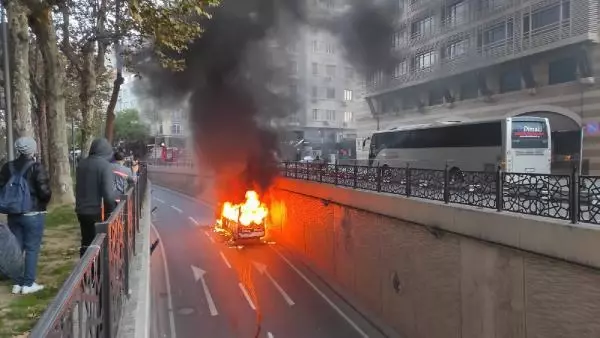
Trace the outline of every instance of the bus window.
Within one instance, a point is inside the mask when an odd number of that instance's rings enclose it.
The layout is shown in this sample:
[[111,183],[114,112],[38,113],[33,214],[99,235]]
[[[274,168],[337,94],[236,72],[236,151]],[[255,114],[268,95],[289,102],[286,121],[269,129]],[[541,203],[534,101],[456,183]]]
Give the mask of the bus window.
[[545,123],[540,121],[512,121],[511,144],[511,148],[533,148],[544,149],[548,148],[548,132]]

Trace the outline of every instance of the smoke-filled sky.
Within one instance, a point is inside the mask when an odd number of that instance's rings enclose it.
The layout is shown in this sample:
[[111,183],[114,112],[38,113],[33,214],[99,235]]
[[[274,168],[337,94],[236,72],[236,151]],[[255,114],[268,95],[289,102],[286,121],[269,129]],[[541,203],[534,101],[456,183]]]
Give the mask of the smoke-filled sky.
[[278,149],[277,132],[264,122],[291,113],[296,102],[285,93],[274,92],[267,83],[276,83],[286,88],[284,75],[288,66],[274,63],[272,56],[262,43],[267,36],[276,36],[294,40],[299,25],[309,25],[328,30],[339,38],[348,56],[348,61],[359,71],[364,74],[376,69],[389,68],[393,61],[390,55],[390,44],[393,31],[393,19],[390,15],[393,0],[346,0],[348,7],[344,16],[336,18],[324,15],[317,19],[308,16],[303,4],[310,0],[223,0],[222,5],[216,9],[212,19],[204,24],[205,32],[201,38],[192,43],[183,56],[186,62],[186,71],[174,73],[160,68],[151,60],[138,65],[143,85],[138,88],[138,93],[145,97],[151,98],[165,109],[190,97],[190,123],[202,164],[207,165],[218,175],[217,184],[227,188],[219,198],[242,198],[246,189],[266,190],[277,173],[272,154]]

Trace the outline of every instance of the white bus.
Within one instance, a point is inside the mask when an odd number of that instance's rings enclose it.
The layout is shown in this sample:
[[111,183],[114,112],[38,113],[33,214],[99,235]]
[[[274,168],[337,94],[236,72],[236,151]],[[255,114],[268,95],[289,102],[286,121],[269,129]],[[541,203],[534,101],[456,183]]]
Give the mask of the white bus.
[[462,171],[494,171],[499,165],[505,172],[550,174],[551,166],[551,136],[548,118],[532,117],[514,117],[499,120],[475,122],[450,122],[412,126],[400,129],[375,132],[371,138],[369,156],[369,165],[378,166],[400,167],[408,165],[414,168],[427,169],[443,169],[448,165],[452,179],[462,178]]

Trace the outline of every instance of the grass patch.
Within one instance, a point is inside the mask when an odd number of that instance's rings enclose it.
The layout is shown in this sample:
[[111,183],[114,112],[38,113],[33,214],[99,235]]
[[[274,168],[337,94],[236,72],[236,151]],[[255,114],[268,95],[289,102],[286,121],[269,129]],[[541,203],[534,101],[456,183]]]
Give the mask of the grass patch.
[[40,258],[38,266],[38,282],[45,285],[45,290],[32,295],[10,295],[12,281],[0,281],[0,338],[9,337],[18,337],[31,330],[34,325],[48,305],[53,299],[79,259],[79,229],[77,219],[72,206],[58,207],[49,212],[46,219],[46,225]]

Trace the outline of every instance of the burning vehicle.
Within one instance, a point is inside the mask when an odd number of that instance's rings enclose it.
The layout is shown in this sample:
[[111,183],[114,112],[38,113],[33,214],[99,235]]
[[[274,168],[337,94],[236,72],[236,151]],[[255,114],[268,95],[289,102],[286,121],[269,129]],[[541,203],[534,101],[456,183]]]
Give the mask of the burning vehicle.
[[268,209],[266,205],[260,201],[257,191],[247,191],[245,195],[245,202],[238,204],[234,204],[230,202],[224,202],[216,221],[215,231],[228,236],[234,244],[240,240],[259,240],[266,236],[266,225],[268,213]]

